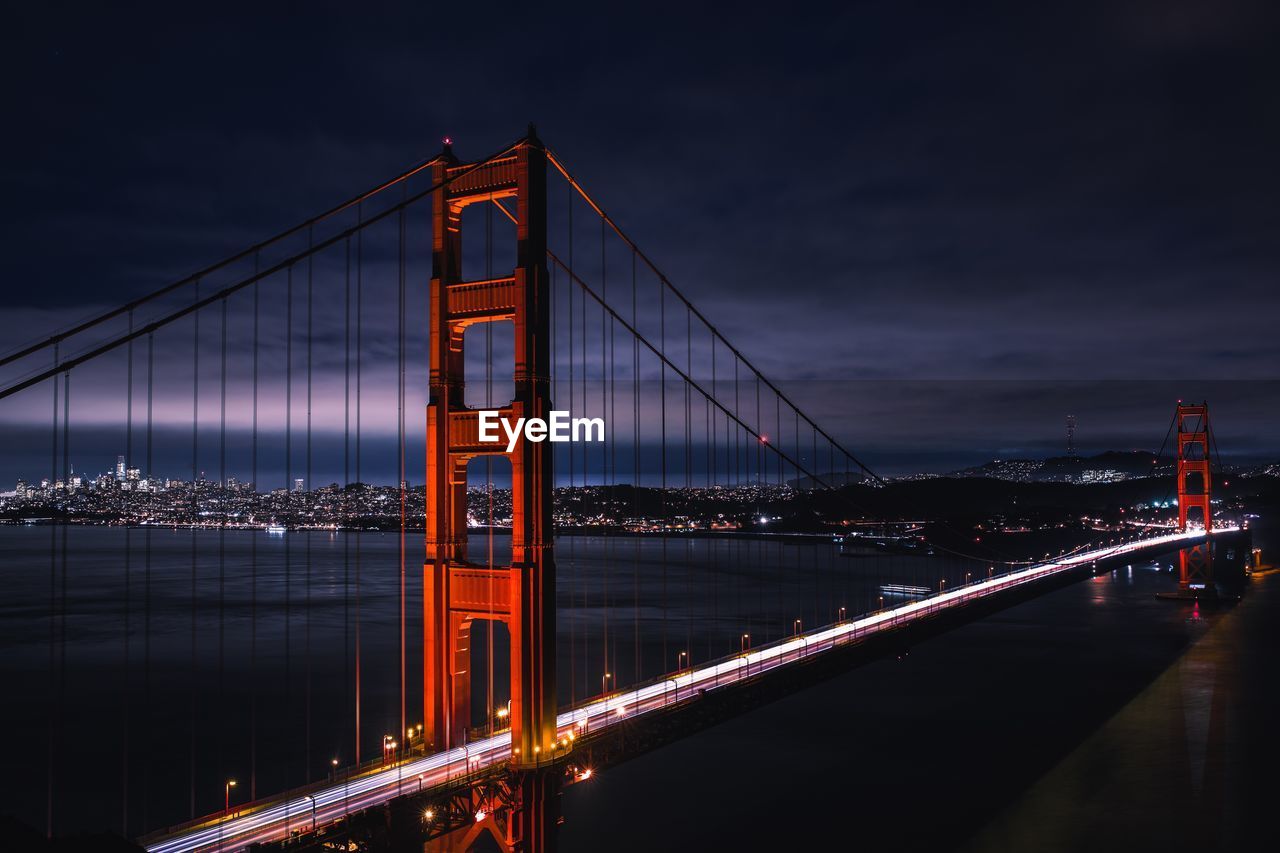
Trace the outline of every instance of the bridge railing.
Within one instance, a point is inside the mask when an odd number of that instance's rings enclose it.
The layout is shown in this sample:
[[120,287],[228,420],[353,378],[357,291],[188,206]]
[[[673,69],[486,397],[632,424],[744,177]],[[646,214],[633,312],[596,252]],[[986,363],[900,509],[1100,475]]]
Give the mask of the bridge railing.
[[415,748],[391,760],[380,758],[371,759],[352,765],[335,768],[328,777],[231,806],[228,810],[204,815],[194,819],[157,828],[138,838],[139,843],[146,844],[175,834],[253,815],[265,809],[341,785],[359,780],[409,764],[423,754]]

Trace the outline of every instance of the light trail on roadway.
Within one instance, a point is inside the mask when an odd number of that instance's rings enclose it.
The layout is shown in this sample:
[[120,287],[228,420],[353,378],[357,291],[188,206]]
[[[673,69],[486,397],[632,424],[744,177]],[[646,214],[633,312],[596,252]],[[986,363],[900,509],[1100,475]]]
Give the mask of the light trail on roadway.
[[[660,681],[612,694],[557,715],[557,738],[572,744],[572,739],[690,699],[705,691],[728,686],[839,646],[854,643],[873,635],[972,601],[1101,560],[1205,538],[1204,530],[1187,530],[1077,553],[961,586],[920,599],[832,625],[667,676]],[[240,814],[210,817],[199,825],[148,843],[150,853],[203,853],[238,850],[250,844],[287,838],[291,832],[325,825],[403,794],[429,789],[510,759],[510,732],[503,732],[467,745],[339,782]],[[1213,532],[1232,532],[1240,528],[1226,527]],[[558,750],[547,763],[564,756]]]

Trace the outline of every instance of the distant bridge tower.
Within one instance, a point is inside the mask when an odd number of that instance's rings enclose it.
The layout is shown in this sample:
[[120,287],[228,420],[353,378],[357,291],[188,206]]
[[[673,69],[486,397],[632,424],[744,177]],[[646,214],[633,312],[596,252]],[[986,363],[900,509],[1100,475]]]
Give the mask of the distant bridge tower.
[[1186,531],[1190,509],[1199,510],[1206,536],[1203,542],[1181,550],[1179,593],[1185,596],[1213,595],[1215,591],[1212,564],[1211,545],[1207,536],[1212,528],[1210,451],[1211,434],[1207,404],[1185,404],[1179,401],[1176,411],[1178,528]]
[[[503,453],[503,446],[479,442],[477,411],[464,405],[464,334],[468,325],[510,320],[514,327],[514,399],[499,411],[505,418],[550,418],[550,324],[546,208],[546,152],[530,127],[530,135],[509,154],[472,169],[456,160],[448,143],[433,165],[433,183],[452,182],[433,194],[433,270],[430,285],[430,396],[427,414],[426,499],[426,562],[424,568],[424,740],[438,750],[462,745],[471,710],[470,633],[473,619],[493,617],[509,627],[512,763],[530,766],[550,754],[556,735],[555,622],[555,568],[552,549],[551,443],[520,440],[510,457],[513,505],[511,566],[490,568],[467,560],[467,464],[474,456]],[[469,205],[506,199],[515,198],[517,253],[513,273],[489,280],[462,280],[462,211]]]

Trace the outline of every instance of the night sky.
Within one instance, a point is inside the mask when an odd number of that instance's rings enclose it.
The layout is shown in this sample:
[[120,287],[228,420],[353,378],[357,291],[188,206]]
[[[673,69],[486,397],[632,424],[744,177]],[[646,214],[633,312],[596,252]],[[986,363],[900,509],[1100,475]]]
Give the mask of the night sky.
[[[1083,451],[1158,446],[1175,398],[1210,398],[1224,453],[1243,459],[1280,457],[1276,443],[1280,227],[1278,20],[1273,3],[1113,0],[1101,3],[909,3],[620,6],[281,3],[140,9],[50,2],[9,10],[4,45],[3,215],[0,250],[1,350],[163,285],[433,155],[448,134],[462,157],[483,155],[519,136],[531,119],[621,223],[722,330],[834,433],[889,472],[941,468],[1002,455],[1060,452],[1065,414],[1077,414]],[[38,408],[15,397],[2,419],[12,426]],[[24,471],[12,452],[0,462],[0,489]]]

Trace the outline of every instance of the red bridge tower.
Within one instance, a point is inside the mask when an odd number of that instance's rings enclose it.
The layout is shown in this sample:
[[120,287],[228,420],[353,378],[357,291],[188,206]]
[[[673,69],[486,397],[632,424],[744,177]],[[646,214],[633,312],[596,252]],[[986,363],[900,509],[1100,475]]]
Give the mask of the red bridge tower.
[[[550,755],[556,732],[555,631],[555,569],[552,547],[552,445],[520,440],[510,455],[513,501],[511,566],[492,568],[467,560],[467,464],[474,456],[503,453],[506,445],[479,442],[477,411],[464,405],[464,333],[473,324],[511,320],[514,327],[514,399],[499,411],[504,418],[550,418],[550,291],[547,265],[546,152],[530,128],[530,135],[508,154],[475,168],[458,162],[448,145],[432,166],[434,183],[451,182],[433,195],[433,271],[430,286],[430,396],[427,414],[426,499],[426,562],[424,568],[424,740],[437,750],[462,744],[471,709],[470,632],[473,619],[492,618],[507,624],[511,639],[510,672],[512,763],[527,767]],[[467,281],[462,278],[462,211],[470,204],[515,197],[517,250],[515,268],[509,276]]]
[[1180,578],[1179,593],[1183,596],[1212,596],[1215,591],[1212,564],[1211,544],[1207,536],[1212,528],[1210,451],[1211,436],[1207,403],[1192,405],[1178,402],[1176,413],[1178,526],[1180,530],[1187,530],[1189,510],[1199,510],[1205,533],[1204,541],[1180,551]]

